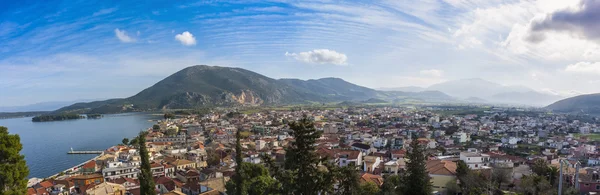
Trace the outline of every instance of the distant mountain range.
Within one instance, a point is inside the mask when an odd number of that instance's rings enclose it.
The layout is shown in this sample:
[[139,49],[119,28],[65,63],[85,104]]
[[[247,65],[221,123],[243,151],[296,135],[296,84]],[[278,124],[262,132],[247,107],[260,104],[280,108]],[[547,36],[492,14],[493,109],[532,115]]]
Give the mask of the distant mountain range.
[[58,109],[54,112],[103,113],[111,113],[163,109],[175,109],[205,107],[205,106],[274,105],[319,103],[340,102],[346,101],[368,103],[397,102],[407,101],[416,102],[456,102],[456,99],[441,92],[437,91],[405,92],[395,91],[380,91],[356,85],[338,78],[325,78],[312,80],[286,79],[273,79],[245,69],[202,65],[197,65],[186,68],[175,73],[133,96],[126,98],[75,104]]
[[589,114],[596,115],[600,115],[600,92],[595,94],[581,95],[565,99],[559,101],[549,105],[545,108],[558,112],[574,113]]
[[87,101],[91,101],[93,100],[82,99],[81,100],[63,101],[42,102],[28,105],[18,106],[8,106],[0,107],[0,112],[24,112],[43,111],[53,111],[65,106],[66,106],[79,102]]
[[426,88],[414,87],[384,88],[381,90],[394,90],[396,89],[416,92],[428,90],[433,91],[439,91],[467,102],[474,103],[489,103],[521,105],[540,106],[544,106],[564,98],[563,96],[541,92],[522,86],[506,86],[478,78],[468,79],[454,80],[435,84]]

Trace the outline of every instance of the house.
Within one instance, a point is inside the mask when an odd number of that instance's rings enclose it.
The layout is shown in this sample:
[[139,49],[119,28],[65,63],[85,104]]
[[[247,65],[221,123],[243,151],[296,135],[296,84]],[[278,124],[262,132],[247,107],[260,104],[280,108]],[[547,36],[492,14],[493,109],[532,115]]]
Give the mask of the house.
[[180,189],[176,184],[174,180],[168,177],[160,176],[162,177],[155,177],[154,179],[156,187],[157,190],[162,194],[169,192],[180,190]]
[[596,194],[600,193],[600,170],[597,168],[586,168],[584,173],[580,173],[579,180],[578,184],[579,184],[580,193],[583,194],[589,194],[596,193]]
[[174,161],[170,164],[174,166],[176,170],[182,170],[188,168],[192,168],[196,169],[197,167],[197,163],[184,159],[178,159]]
[[392,160],[403,159],[406,154],[406,150],[402,149],[403,150],[393,150],[389,153],[391,153],[391,158]]
[[79,171],[83,174],[92,174],[99,170],[99,169],[97,165],[95,160],[91,160],[83,165]]
[[339,166],[342,167],[349,166],[347,165],[354,166],[358,166],[362,165],[362,156],[363,158],[362,152],[353,150],[349,150],[345,151],[341,151],[337,153],[337,155],[339,159]]
[[213,189],[206,186],[200,185],[199,183],[195,182],[188,182],[181,188],[181,192],[187,195],[219,195],[219,192]]
[[369,182],[375,183],[378,186],[382,186],[384,181],[382,177],[381,176],[368,173],[365,173],[361,175],[360,179],[360,183],[364,183]]
[[186,183],[189,182],[196,182],[200,180],[200,173],[197,171],[193,169],[189,170],[180,170],[176,172],[176,176],[175,177],[181,181]]
[[357,142],[352,144],[351,147],[354,150],[358,150],[362,152],[364,154],[362,155],[367,155],[371,153],[373,149],[371,145]]
[[124,195],[126,194],[126,190],[124,186],[118,184],[106,182],[102,182],[104,183],[96,184],[91,185],[93,186],[86,187],[86,191],[82,194],[87,195]]
[[255,150],[258,151],[265,149],[266,145],[266,141],[261,139],[257,140],[255,142]]
[[160,176],[164,176],[165,174],[165,170],[164,166],[158,163],[153,162],[150,166],[151,166],[151,171],[153,176],[155,177]]
[[103,175],[95,173],[96,174],[81,175],[73,176],[72,178],[74,185],[75,188],[78,189],[82,188],[90,184],[99,184],[104,182],[104,178]]
[[421,145],[428,149],[435,149],[437,146],[437,142],[435,140],[431,140],[426,138],[418,138],[417,140],[419,143]]
[[395,138],[392,144],[391,143],[391,148],[395,150],[402,149],[404,145],[404,139],[400,138]]
[[426,164],[427,170],[429,174],[432,186],[434,191],[442,192],[442,193],[446,191],[445,187],[448,182],[454,182],[457,180],[456,175],[456,170],[457,164],[451,161],[441,160],[429,160]]
[[69,187],[68,189],[64,184],[56,184],[51,188],[50,193],[53,195],[66,195],[71,194],[70,191]]
[[113,180],[112,183],[119,184],[125,187],[126,191],[127,190],[135,189],[140,187],[139,182],[140,181],[130,178],[120,178]]
[[363,166],[363,171],[372,173],[378,166],[379,168],[379,166],[381,162],[381,158],[377,156],[365,156],[363,160],[364,161]]
[[406,165],[404,159],[399,159],[397,160],[391,160],[385,163],[384,164],[384,168],[383,173],[392,174],[398,174],[399,170],[407,168],[406,167]]
[[373,145],[376,148],[381,148],[385,147],[388,143],[388,139],[383,137],[379,137],[374,140]]
[[113,162],[109,163],[107,168],[102,169],[102,174],[107,180],[111,180],[123,177],[130,178],[137,178],[137,176],[140,171],[137,166],[129,163],[116,162]]
[[486,154],[482,154],[477,152],[461,152],[460,155],[460,160],[464,161],[468,166],[469,168],[474,170],[479,169],[488,169],[491,167],[488,167],[490,162],[490,156]]
[[457,132],[452,135],[452,137],[455,141],[457,143],[464,143],[468,141],[470,141],[470,135],[466,133],[461,131],[462,132]]

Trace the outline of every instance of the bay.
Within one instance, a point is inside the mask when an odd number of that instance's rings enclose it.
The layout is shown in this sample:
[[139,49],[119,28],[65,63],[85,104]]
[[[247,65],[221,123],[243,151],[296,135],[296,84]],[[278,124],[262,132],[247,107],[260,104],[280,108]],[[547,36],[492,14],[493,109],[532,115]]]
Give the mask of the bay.
[[104,150],[110,147],[121,143],[122,139],[126,137],[130,139],[134,137],[141,131],[151,127],[155,122],[149,121],[159,119],[161,116],[144,113],[127,113],[123,114],[116,114],[106,115],[99,119],[85,119],[47,122],[32,122],[30,117],[22,118],[0,119],[0,126],[6,126],[10,134],[19,134],[23,148],[21,154],[25,155],[25,159],[30,171],[29,177],[36,177],[41,178],[50,176],[72,167],[88,160],[98,155],[96,154],[66,154],[70,149],[79,150]]

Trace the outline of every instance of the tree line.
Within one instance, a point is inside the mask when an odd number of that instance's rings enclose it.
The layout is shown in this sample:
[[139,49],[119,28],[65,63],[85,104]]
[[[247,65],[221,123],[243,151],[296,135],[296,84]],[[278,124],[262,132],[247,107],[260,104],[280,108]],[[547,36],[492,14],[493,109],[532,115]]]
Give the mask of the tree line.
[[79,119],[83,118],[85,117],[78,115],[80,114],[68,113],[64,113],[62,114],[48,115],[44,115],[33,117],[32,120],[33,122],[37,122],[56,121],[68,120]]

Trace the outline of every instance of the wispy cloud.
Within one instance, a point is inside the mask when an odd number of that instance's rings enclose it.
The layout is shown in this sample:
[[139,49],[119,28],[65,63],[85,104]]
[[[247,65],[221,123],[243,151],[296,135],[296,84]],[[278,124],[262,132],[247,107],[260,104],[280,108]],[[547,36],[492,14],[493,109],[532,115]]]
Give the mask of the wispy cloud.
[[421,70],[419,73],[424,76],[435,77],[441,77],[443,75],[443,71],[442,70],[434,69],[430,69],[426,70]]
[[116,8],[112,8],[102,9],[98,11],[93,13],[92,16],[99,16],[103,15],[110,14],[118,10],[118,8],[114,7]]
[[115,35],[121,42],[128,43],[134,42],[137,41],[133,38],[127,35],[126,31],[125,30],[121,30],[117,28],[117,29],[114,30],[115,34]]
[[577,63],[568,65],[565,69],[565,71],[570,72],[582,74],[591,74],[600,75],[600,62],[579,62]]

